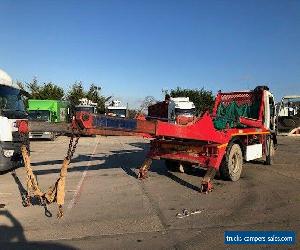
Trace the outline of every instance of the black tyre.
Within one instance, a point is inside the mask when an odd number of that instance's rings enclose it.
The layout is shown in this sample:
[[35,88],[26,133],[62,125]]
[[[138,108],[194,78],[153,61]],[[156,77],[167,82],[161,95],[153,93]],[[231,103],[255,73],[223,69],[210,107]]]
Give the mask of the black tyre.
[[180,163],[178,161],[170,160],[165,160],[165,165],[168,170],[172,172],[177,172],[179,171],[179,167]]
[[272,165],[273,163],[274,156],[275,154],[275,150],[273,141],[271,137],[268,137],[266,141],[266,156],[265,165]]
[[243,157],[241,147],[237,144],[230,144],[228,148],[222,162],[219,170],[220,172],[221,178],[225,180],[235,181],[239,180],[240,177],[242,172],[243,162]]

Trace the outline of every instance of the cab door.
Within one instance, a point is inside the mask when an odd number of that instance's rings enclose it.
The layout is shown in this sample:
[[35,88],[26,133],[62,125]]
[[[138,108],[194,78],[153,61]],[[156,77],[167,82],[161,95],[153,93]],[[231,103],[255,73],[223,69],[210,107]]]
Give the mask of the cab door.
[[275,131],[275,103],[273,95],[269,92],[267,90],[264,99],[264,104],[265,102],[264,109],[264,126],[271,131]]

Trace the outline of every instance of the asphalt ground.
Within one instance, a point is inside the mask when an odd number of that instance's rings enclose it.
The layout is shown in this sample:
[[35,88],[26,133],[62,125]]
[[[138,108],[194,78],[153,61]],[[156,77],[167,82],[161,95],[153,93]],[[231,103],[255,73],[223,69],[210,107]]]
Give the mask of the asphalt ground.
[[[65,214],[62,219],[56,219],[57,205],[48,205],[48,218],[45,214],[45,208],[37,204],[29,207],[23,207],[21,194],[26,186],[26,176],[23,168],[17,169],[15,177],[9,173],[0,176],[0,203],[5,205],[0,211],[0,249],[26,249],[300,249],[299,239],[300,225],[300,137],[280,137],[274,165],[267,166],[258,161],[244,164],[242,178],[236,182],[229,182],[218,179],[214,180],[214,191],[207,195],[199,194],[199,188],[204,171],[197,169],[190,169],[185,173],[173,173],[167,171],[162,161],[154,161],[148,179],[141,181],[136,178],[137,169],[143,161],[148,148],[148,140],[136,137],[82,137],[80,141],[68,172],[64,210]],[[42,190],[46,190],[58,177],[61,164],[66,152],[69,138],[60,136],[55,142],[35,141],[31,143],[31,155],[32,165]],[[224,245],[224,233],[228,230],[291,230],[297,233],[296,245],[237,245]],[[183,209],[200,210],[200,213],[183,218],[175,217]]]

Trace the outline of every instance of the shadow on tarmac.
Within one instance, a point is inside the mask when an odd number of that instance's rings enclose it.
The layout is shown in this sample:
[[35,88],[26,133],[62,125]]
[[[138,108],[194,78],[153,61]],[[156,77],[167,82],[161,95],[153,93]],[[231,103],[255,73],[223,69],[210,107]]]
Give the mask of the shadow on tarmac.
[[15,171],[14,170],[11,174],[14,180],[18,187],[18,188],[22,201],[23,206],[26,202],[26,199],[28,194],[26,189],[24,188]]
[[[21,182],[16,172],[14,170],[11,174],[14,180],[18,187],[22,203],[23,206],[26,207],[30,205],[37,206],[42,206],[44,209],[44,213],[46,217],[52,217],[52,213],[48,210],[46,202],[42,203],[41,200],[37,197],[32,196],[28,197],[28,193]],[[28,200],[29,199],[31,200]]]
[[[7,210],[0,210],[0,221],[2,222],[0,225],[0,248],[3,249],[52,249],[71,250],[76,248],[71,247],[60,244],[47,242],[33,242],[27,241],[24,234],[24,230],[20,222]],[[8,219],[10,225],[3,224],[4,218]]]
[[[137,178],[137,170],[143,162],[146,156],[146,152],[148,151],[149,147],[149,143],[128,143],[127,145],[132,146],[139,149],[127,150],[110,151],[111,155],[105,155],[101,156],[93,155],[77,155],[77,157],[73,158],[71,162],[71,166],[68,170],[68,172],[72,172],[83,171],[87,170],[90,171],[95,171],[103,169],[122,168],[124,172],[128,175],[132,177]],[[200,191],[200,188],[180,178],[171,172],[167,170],[164,164],[156,164],[156,161],[154,161],[149,171],[149,172],[153,172],[167,177],[183,186],[184,186],[195,191]],[[34,174],[38,176],[43,175],[54,173],[59,173],[61,169],[51,169],[47,168],[47,169],[34,170]],[[202,169],[198,168],[191,168],[186,171],[187,174],[202,177],[204,176],[206,171]],[[45,161],[32,163],[32,166],[49,166],[56,164],[62,164],[62,160],[55,160],[51,161]],[[76,166],[72,167],[72,163],[84,162],[91,161],[105,161],[101,164],[91,165],[87,168],[86,165]]]

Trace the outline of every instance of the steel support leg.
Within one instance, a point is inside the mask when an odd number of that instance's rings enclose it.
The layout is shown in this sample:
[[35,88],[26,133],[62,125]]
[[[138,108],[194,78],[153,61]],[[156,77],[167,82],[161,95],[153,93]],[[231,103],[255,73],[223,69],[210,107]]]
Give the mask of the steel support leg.
[[152,159],[150,158],[146,158],[144,162],[140,168],[139,171],[138,178],[140,179],[144,179],[148,177],[147,175],[148,171],[150,168],[152,163]]
[[212,167],[209,167],[202,181],[201,186],[200,192],[207,194],[207,193],[212,191],[213,187],[212,181],[216,174],[216,169]]

